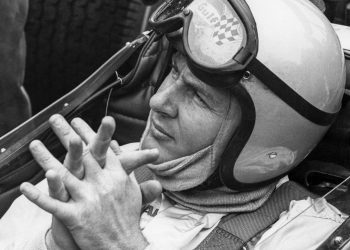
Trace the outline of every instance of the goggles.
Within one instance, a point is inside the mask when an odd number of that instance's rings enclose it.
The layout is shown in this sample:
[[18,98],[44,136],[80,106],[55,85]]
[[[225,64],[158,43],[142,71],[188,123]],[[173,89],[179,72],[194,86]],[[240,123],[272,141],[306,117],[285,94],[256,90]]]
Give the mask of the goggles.
[[227,87],[241,78],[245,69],[252,59],[256,57],[258,49],[258,37],[255,22],[252,14],[248,6],[245,1],[221,0],[168,0],[158,8],[150,18],[150,26],[160,35],[171,33],[182,29],[182,38],[184,50],[188,59],[191,70],[200,78],[209,84],[220,87]]
[[304,117],[313,122],[320,125],[329,125],[334,119],[336,114],[328,113],[317,108],[307,101],[290,87],[281,79],[256,58],[258,51],[258,33],[254,17],[249,7],[244,0],[166,0],[154,13],[150,19],[150,26],[160,35],[181,32],[184,52],[186,55],[190,69],[197,77],[206,83],[215,87],[228,87],[237,86],[247,70],[260,80],[273,92],[291,107]]

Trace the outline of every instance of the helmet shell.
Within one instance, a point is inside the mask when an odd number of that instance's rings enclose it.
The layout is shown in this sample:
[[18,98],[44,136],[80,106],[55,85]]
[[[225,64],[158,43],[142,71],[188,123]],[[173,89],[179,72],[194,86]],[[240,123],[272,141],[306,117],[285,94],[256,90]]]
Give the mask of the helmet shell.
[[[247,0],[256,22],[259,40],[259,48],[257,59],[261,62],[306,100],[319,109],[331,113],[335,113],[339,111],[344,90],[345,82],[345,76],[344,55],[336,33],[327,19],[315,6],[308,1],[302,0],[267,0],[263,1]],[[255,124],[250,137],[239,155],[233,168],[233,178],[241,183],[254,184],[270,180],[287,172],[303,160],[318,143],[329,127],[317,125],[303,117],[268,89],[259,79],[252,75],[247,79],[242,79],[241,83],[251,97],[254,103],[256,114]]]

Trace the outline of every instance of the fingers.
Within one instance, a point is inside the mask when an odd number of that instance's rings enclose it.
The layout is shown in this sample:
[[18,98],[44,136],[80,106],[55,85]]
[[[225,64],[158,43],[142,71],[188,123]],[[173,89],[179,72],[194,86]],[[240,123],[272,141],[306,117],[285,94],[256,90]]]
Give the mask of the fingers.
[[91,143],[94,138],[96,134],[92,129],[85,121],[80,118],[74,118],[71,122],[71,124],[76,133],[80,136],[83,141],[87,144]]
[[54,132],[57,136],[64,147],[65,147],[67,151],[69,147],[69,142],[71,137],[77,137],[77,134],[65,119],[65,118],[58,114],[54,114],[56,115],[51,116],[49,120],[50,125]]
[[102,169],[98,162],[97,162],[91,154],[92,153],[88,152],[84,155],[83,159],[83,163],[85,170],[85,177],[88,181],[99,182],[100,180]]
[[69,144],[69,148],[64,162],[64,166],[76,177],[81,180],[84,176],[84,168],[82,164],[83,147],[83,143],[79,137],[75,137],[75,136],[70,139]]
[[69,200],[69,196],[60,177],[59,176],[55,171],[51,170],[50,170],[45,174],[48,183],[49,189],[49,193],[51,197],[59,200],[65,202]]
[[[72,125],[77,134],[82,138],[85,143],[89,145],[89,150],[102,168],[105,164],[106,155],[107,153],[112,154],[112,150],[110,149],[111,141],[115,128],[115,120],[111,117],[105,117],[102,121],[97,134],[91,129],[89,125],[80,118],[76,118],[72,120]],[[115,140],[112,144],[114,152],[119,152],[119,146]]]
[[140,185],[142,196],[142,204],[144,205],[153,202],[162,192],[162,187],[160,183],[158,181],[154,180],[150,180],[142,183]]
[[[139,167],[153,162],[157,160],[159,156],[159,152],[158,149],[153,149],[149,150],[143,150],[130,152],[126,152],[117,157],[118,158],[126,173],[130,173]],[[106,168],[116,169],[116,165],[111,162],[110,164],[106,164]],[[110,157],[106,159],[109,159],[113,157]]]
[[115,122],[113,118],[111,117],[104,117],[99,128],[97,133],[93,138],[90,144],[89,145],[90,152],[101,166],[102,167],[104,166],[107,152],[110,146],[112,136],[113,136],[115,129]]
[[80,189],[81,185],[78,179],[69,172],[47,149],[40,141],[36,140],[31,143],[29,147],[32,154],[37,163],[47,172],[49,170],[53,170],[57,172],[62,180],[67,189],[73,198],[73,196],[80,195]]
[[52,155],[40,141],[36,140],[30,143],[29,148],[34,158],[39,165],[43,168],[45,172],[51,169],[55,170],[59,170],[59,169],[62,164],[55,158]]
[[20,187],[20,190],[23,194],[27,198],[32,202],[44,210],[54,215],[59,215],[60,211],[60,210],[65,209],[65,204],[53,198],[52,198],[45,194],[40,191],[30,183],[22,183]]

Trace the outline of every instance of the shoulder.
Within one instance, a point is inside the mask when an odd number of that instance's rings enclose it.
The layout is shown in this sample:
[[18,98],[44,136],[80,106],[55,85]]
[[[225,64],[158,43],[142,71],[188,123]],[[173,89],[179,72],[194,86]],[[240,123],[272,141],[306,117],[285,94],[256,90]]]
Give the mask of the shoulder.
[[283,212],[280,216],[279,220],[267,231],[263,235],[257,244],[255,249],[304,249],[316,249],[324,240],[328,238],[337,227],[345,220],[346,216],[333,206],[322,199],[314,199],[308,198],[304,200],[291,201],[288,211]]

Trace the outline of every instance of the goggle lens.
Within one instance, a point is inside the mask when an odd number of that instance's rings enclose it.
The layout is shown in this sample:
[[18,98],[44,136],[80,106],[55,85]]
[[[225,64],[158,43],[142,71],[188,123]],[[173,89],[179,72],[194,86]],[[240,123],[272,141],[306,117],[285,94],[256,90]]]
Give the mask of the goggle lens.
[[243,24],[236,11],[232,7],[228,1],[212,0],[194,0],[187,8],[193,12],[193,16],[189,26],[188,37],[188,43],[193,59],[206,65],[214,67],[223,65],[231,61],[236,54],[245,46],[247,35]]

